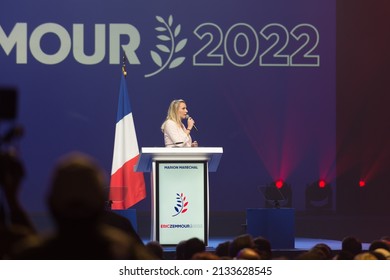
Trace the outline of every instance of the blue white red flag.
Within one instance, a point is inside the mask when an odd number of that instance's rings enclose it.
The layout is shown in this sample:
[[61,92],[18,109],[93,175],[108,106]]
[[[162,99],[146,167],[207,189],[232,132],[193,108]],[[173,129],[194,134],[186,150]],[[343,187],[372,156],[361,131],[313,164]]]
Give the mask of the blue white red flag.
[[134,167],[137,163],[139,156],[139,150],[133,116],[130,104],[126,82],[124,75],[122,74],[120,86],[117,117],[117,121],[115,131],[115,138],[110,185],[110,201],[112,202],[111,207],[112,210],[124,210],[134,205],[146,197],[146,191],[144,178],[144,174],[141,172],[134,172]]

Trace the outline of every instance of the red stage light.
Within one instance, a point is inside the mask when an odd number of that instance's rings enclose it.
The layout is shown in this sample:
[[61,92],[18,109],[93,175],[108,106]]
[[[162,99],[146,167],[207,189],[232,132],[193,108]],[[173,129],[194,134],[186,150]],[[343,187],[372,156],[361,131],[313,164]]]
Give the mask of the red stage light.
[[278,180],[275,182],[275,186],[279,189],[281,189],[283,187],[284,183],[282,180]]
[[364,180],[360,180],[359,183],[359,187],[365,187],[366,183]]
[[323,180],[319,180],[318,184],[319,188],[324,188],[326,186],[326,182]]

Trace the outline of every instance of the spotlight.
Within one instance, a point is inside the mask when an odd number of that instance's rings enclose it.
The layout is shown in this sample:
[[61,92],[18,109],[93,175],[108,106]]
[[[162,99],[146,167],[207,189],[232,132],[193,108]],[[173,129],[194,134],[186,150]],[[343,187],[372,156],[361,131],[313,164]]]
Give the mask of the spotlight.
[[323,180],[319,180],[318,185],[318,187],[323,188],[326,186],[326,182]]
[[365,180],[362,180],[362,178],[359,182],[359,187],[365,187],[366,185],[366,184]]
[[283,180],[280,179],[275,182],[275,186],[279,189],[281,189],[284,185],[284,184]]
[[333,206],[332,189],[329,183],[328,183],[324,180],[321,179],[307,185],[307,187],[305,191],[306,199],[305,197],[306,207],[307,210],[324,209],[330,210]]
[[279,179],[279,180],[273,182],[261,189],[265,202],[265,207],[268,208],[291,208],[292,206],[292,193],[291,186],[283,181],[284,180]]

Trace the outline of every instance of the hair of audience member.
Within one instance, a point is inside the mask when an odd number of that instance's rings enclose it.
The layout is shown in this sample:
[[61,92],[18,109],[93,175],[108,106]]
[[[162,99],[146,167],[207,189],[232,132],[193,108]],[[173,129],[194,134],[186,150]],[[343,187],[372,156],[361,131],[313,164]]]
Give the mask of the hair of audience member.
[[164,252],[163,248],[159,242],[157,241],[150,241],[145,245],[148,250],[152,253],[158,258],[162,260],[164,259]]
[[254,238],[254,245],[258,252],[259,252],[261,259],[265,259],[268,260],[272,259],[272,249],[271,244],[269,240],[263,237],[259,236],[259,237]]
[[192,260],[220,260],[220,259],[216,254],[211,252],[203,251],[204,252],[199,252],[195,253],[192,257]]
[[218,244],[215,250],[215,254],[220,257],[229,257],[229,251],[230,241],[225,241]]
[[186,241],[184,247],[184,258],[185,260],[189,260],[192,259],[192,258],[195,253],[204,252],[206,249],[205,243],[201,240],[198,238],[194,237],[187,240]]
[[298,260],[325,260],[326,258],[322,250],[317,248],[313,248],[308,251],[301,253],[294,259]]
[[185,245],[186,241],[184,240],[180,241],[176,246],[175,254],[176,256],[176,260],[185,260],[184,255]]
[[379,254],[383,255],[386,260],[390,260],[390,251],[383,248],[378,248],[374,250],[375,253],[379,253]]
[[329,260],[333,258],[333,252],[331,248],[327,244],[323,243],[318,243],[311,249],[314,250],[318,250],[324,255],[324,259],[328,259]]
[[384,241],[382,240],[375,240],[371,242],[368,249],[370,251],[374,251],[375,249],[382,248],[388,250],[386,251],[390,251],[390,245]]
[[261,258],[257,250],[250,248],[242,248],[237,254],[236,259],[241,260],[260,260]]
[[240,250],[246,248],[254,248],[254,242],[252,236],[248,234],[243,234],[236,237],[230,242],[229,251],[229,255],[231,258],[235,258]]
[[348,251],[342,250],[340,252],[335,255],[333,259],[336,260],[353,260],[355,255],[352,253]]
[[362,243],[359,239],[354,236],[346,236],[342,241],[342,250],[348,252],[349,252],[354,256],[362,252]]
[[368,251],[370,252],[364,252],[357,254],[354,258],[354,260],[385,260],[384,256],[379,253],[372,251]]
[[322,253],[321,253],[318,251],[308,250],[310,251],[304,252],[300,254],[296,257],[296,260],[324,260]]

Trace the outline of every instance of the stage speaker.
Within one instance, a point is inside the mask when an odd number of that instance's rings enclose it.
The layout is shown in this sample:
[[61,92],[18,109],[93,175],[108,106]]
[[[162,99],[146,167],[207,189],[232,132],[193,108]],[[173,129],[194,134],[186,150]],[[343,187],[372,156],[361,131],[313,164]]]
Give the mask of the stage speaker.
[[307,210],[332,210],[333,206],[333,195],[331,185],[323,180],[319,180],[307,185],[305,192],[305,205]]

